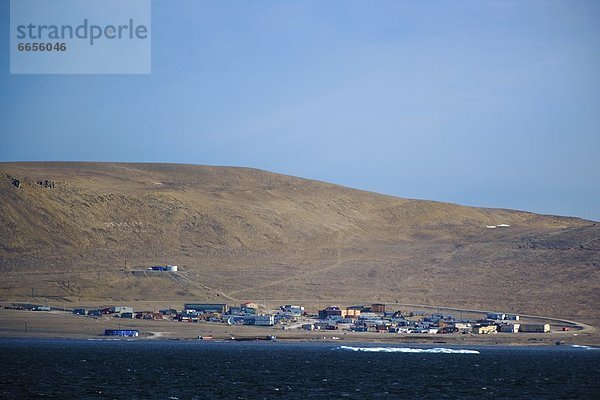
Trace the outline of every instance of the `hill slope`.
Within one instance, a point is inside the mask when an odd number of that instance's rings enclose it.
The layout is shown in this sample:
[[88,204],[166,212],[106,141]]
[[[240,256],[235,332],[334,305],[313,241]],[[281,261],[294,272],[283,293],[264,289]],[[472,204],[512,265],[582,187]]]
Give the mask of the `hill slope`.
[[[0,267],[6,278],[0,287],[0,300],[27,298],[33,290],[35,296],[75,302],[91,300],[189,300],[227,298],[231,302],[241,299],[302,299],[388,301],[501,309],[566,317],[598,324],[600,296],[600,227],[592,221],[506,210],[474,208],[436,202],[401,199],[253,169],[165,164],[47,163],[0,163]],[[168,275],[136,272],[158,263],[179,264],[182,274]]]

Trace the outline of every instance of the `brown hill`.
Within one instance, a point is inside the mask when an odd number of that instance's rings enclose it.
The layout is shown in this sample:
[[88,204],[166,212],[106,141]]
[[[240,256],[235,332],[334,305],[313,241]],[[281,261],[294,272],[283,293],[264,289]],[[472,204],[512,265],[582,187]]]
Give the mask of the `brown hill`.
[[[224,299],[231,303],[243,299],[269,300],[380,301],[492,309],[569,318],[598,325],[600,294],[600,226],[592,221],[509,210],[476,208],[429,201],[402,199],[253,169],[165,164],[51,163],[0,163],[0,268],[5,278],[0,285],[0,301],[25,300],[30,297],[72,302],[130,300],[188,301]],[[178,264],[182,273],[171,274],[139,272],[154,264]]]

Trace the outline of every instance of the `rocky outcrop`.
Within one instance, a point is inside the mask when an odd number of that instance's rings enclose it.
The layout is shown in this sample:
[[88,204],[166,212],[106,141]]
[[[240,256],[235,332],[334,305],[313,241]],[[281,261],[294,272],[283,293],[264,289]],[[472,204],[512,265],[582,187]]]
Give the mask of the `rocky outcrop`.
[[55,186],[55,182],[51,180],[40,180],[36,182],[38,185],[44,188],[54,188]]
[[7,178],[11,181],[12,185],[16,187],[16,188],[20,188],[22,182],[18,179],[13,177],[13,176],[6,174],[5,173],[6,178]]

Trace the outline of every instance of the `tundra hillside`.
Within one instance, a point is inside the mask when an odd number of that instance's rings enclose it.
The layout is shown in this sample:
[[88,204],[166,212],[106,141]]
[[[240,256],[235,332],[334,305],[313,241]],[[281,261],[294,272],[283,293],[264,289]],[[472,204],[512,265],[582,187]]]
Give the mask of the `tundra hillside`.
[[[438,202],[403,199],[253,169],[169,164],[61,163],[0,163],[0,301],[45,300],[53,304],[80,304],[85,302],[217,300],[232,303],[243,299],[270,300],[322,300],[326,302],[382,301],[495,310],[560,317],[600,325],[600,225],[592,221],[509,210],[476,208]],[[147,267],[159,264],[178,264],[178,273],[148,273]]]

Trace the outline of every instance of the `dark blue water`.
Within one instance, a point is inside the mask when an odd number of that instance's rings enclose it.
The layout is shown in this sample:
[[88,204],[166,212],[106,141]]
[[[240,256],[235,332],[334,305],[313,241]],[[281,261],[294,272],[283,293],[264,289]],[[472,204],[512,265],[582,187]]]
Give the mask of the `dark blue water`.
[[354,345],[347,349],[331,344],[263,342],[241,343],[230,342],[142,341],[23,340],[1,339],[0,344],[0,398],[93,399],[300,399],[308,398],[349,399],[443,398],[590,399],[600,398],[600,350],[559,346],[515,348],[499,347],[446,347],[452,351],[470,349],[480,353],[430,353],[432,347],[401,345],[417,350],[391,350],[389,345],[377,351],[360,351],[357,347],[366,347],[370,350],[377,345]]

